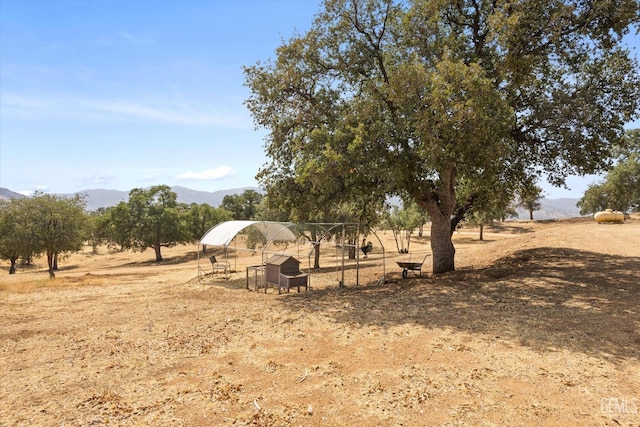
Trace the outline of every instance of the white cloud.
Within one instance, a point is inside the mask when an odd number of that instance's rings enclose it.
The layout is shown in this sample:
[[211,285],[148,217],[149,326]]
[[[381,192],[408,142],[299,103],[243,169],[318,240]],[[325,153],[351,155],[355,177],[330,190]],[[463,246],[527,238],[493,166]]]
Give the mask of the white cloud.
[[216,180],[225,178],[231,176],[233,172],[232,168],[228,166],[221,166],[217,168],[208,169],[200,172],[186,172],[176,176],[176,179],[181,180]]
[[22,119],[39,119],[46,118],[109,122],[120,121],[149,121],[184,125],[211,126],[231,128],[247,128],[252,126],[252,122],[247,112],[243,109],[221,105],[213,105],[197,108],[190,108],[187,104],[170,99],[162,100],[150,105],[151,100],[146,104],[124,100],[100,100],[61,95],[49,97],[45,96],[41,97],[4,94],[0,97],[0,110],[5,117],[13,116]]
[[134,34],[128,31],[124,30],[118,34],[120,39],[125,41],[135,46],[140,46],[149,45],[153,43],[152,39],[147,36],[145,36],[138,34]]
[[182,108],[174,108],[170,107],[164,108],[151,107],[139,104],[127,102],[102,102],[87,104],[86,106],[95,111],[110,113],[117,115],[123,118],[150,120],[158,122],[189,125],[214,126],[218,126],[234,128],[241,128],[250,126],[251,122],[247,117],[231,114],[220,114],[213,112],[198,111]]
[[4,107],[10,107],[30,109],[46,109],[55,107],[55,103],[53,103],[49,100],[45,98],[37,98],[25,96],[3,95],[0,97],[0,101]]
[[49,191],[49,187],[45,185],[36,185],[34,189],[28,190],[23,190],[17,191],[18,193],[23,195],[26,196],[31,196],[37,191],[44,193],[46,193]]
[[112,113],[125,117],[146,119],[161,122],[194,125],[210,125],[221,124],[225,119],[203,113],[188,113],[174,110],[154,108],[132,103],[122,102],[113,102],[111,103],[95,103],[87,105],[87,107],[103,112]]
[[141,177],[137,180],[143,182],[147,182],[156,181],[160,179],[162,175],[161,173],[146,173]]

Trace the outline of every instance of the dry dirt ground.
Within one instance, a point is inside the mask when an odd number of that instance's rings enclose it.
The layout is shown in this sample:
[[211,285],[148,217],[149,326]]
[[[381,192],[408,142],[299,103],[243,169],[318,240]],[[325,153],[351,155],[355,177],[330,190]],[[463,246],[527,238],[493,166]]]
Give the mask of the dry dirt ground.
[[[255,264],[260,256],[240,251],[232,261],[237,272],[228,279],[210,274],[198,281],[198,264],[210,273],[212,268],[198,259],[196,246],[182,246],[164,250],[165,262],[152,263],[153,251],[112,253],[103,248],[95,255],[88,249],[61,262],[56,280],[49,280],[43,260],[9,277],[6,264],[0,271],[0,426],[250,426],[422,426],[426,425],[523,426],[640,426],[640,217],[619,225],[599,225],[589,219],[545,222],[508,222],[486,230],[485,241],[479,241],[477,230],[464,229],[454,235],[457,249],[457,272],[432,276],[428,257],[423,277],[402,278],[396,261],[409,257],[396,255],[390,234],[380,234],[388,257],[383,267],[379,241],[373,254],[361,263],[358,286],[353,283],[353,264],[348,265],[347,287],[338,288],[339,275],[329,254],[322,259],[323,272],[312,274],[313,291],[298,293],[257,292],[245,290],[245,265]],[[429,247],[427,236],[411,241],[414,261]]]

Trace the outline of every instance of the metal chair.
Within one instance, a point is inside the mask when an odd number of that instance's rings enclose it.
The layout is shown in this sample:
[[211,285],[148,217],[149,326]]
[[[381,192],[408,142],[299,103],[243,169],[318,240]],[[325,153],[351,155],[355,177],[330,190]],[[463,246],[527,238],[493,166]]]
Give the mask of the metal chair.
[[224,277],[228,279],[228,273],[232,272],[231,271],[231,266],[229,262],[227,261],[219,261],[217,260],[215,255],[210,256],[209,258],[212,265],[213,272],[212,273],[214,274],[219,271],[223,271]]

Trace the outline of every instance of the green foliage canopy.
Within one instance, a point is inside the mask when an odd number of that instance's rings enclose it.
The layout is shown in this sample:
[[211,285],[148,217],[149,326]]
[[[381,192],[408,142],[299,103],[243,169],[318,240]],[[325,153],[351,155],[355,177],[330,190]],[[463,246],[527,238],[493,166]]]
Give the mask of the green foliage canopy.
[[16,263],[19,258],[28,259],[36,252],[39,251],[33,240],[30,224],[26,215],[26,199],[14,199],[10,200],[0,200],[0,259],[4,259],[9,260],[11,264],[9,274],[14,274],[16,271]]
[[164,184],[145,189],[137,188],[130,191],[128,201],[120,203],[106,212],[107,217],[102,226],[111,242],[118,243],[122,248],[143,251],[148,248],[154,248],[156,261],[162,261],[161,248],[186,243],[192,240],[185,219],[187,209],[186,205],[177,203],[177,194]]
[[12,266],[10,273],[15,272],[15,261],[18,257],[27,258],[44,253],[47,257],[50,278],[55,278],[55,262],[59,255],[80,250],[87,234],[88,218],[85,212],[85,201],[83,196],[77,195],[73,198],[36,192],[32,197],[4,202],[0,208],[0,257],[11,260]]
[[234,220],[249,220],[255,218],[257,209],[263,197],[260,193],[254,190],[246,190],[241,194],[225,195],[221,204],[221,208],[225,209],[230,212]]
[[580,209],[581,214],[593,213],[607,209],[612,209],[624,212],[635,211],[640,211],[640,129],[628,130],[619,146],[615,150],[618,157],[616,163],[608,172],[602,182],[590,185],[577,205]]
[[187,226],[189,230],[189,235],[193,241],[197,241],[213,226],[221,222],[227,221],[232,219],[231,213],[222,207],[216,208],[212,207],[206,203],[202,204],[197,204],[193,203],[189,207],[186,217]]
[[517,196],[517,205],[526,209],[529,213],[529,219],[534,220],[533,212],[540,209],[541,205],[540,201],[543,197],[543,190],[530,178],[519,185],[516,190]]
[[392,230],[397,249],[399,253],[405,253],[409,251],[410,241],[410,237],[414,230],[426,222],[427,216],[423,210],[418,207],[415,203],[408,201],[402,207],[394,206],[384,214],[384,219],[381,224],[383,228]]

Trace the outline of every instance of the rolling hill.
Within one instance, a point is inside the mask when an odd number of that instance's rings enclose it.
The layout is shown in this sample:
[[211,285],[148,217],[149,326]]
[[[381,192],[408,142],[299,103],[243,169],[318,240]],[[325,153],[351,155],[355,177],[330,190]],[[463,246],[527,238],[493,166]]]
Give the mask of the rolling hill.
[[[213,207],[218,207],[222,202],[223,198],[227,195],[240,194],[249,189],[257,191],[261,191],[258,188],[250,187],[222,190],[211,192],[193,190],[188,188],[175,186],[170,189],[177,194],[177,199],[179,203],[192,204],[190,203],[202,204],[206,203]],[[116,206],[119,202],[128,200],[128,192],[115,190],[97,189],[87,190],[78,192],[86,196],[87,204],[87,210],[92,211],[102,207]],[[73,196],[76,194],[65,194],[65,196]]]
[[[262,191],[258,188],[250,187],[222,190],[213,192],[199,191],[179,186],[175,186],[171,188],[177,195],[178,202],[189,204],[193,203],[202,204],[206,203],[214,207],[218,207],[226,195],[240,194],[247,190]],[[82,194],[86,196],[87,210],[94,211],[100,208],[114,206],[123,201],[127,201],[129,192],[116,190],[102,189],[88,189],[76,193],[60,194],[66,197],[72,197],[78,194]],[[0,199],[23,198],[27,196],[25,196],[5,188],[0,188]]]
[[[541,205],[541,209],[534,211],[533,216],[534,220],[543,220],[567,218],[580,217],[581,215],[576,204],[580,199],[576,198],[559,198],[557,199],[543,199],[540,201]],[[517,208],[518,215],[517,219],[525,220],[529,220],[529,212],[521,208]]]
[[0,199],[5,199],[22,198],[27,197],[19,193],[17,193],[5,188],[0,188]]

